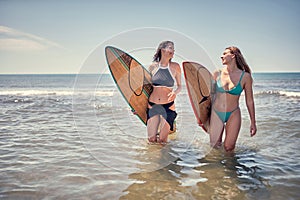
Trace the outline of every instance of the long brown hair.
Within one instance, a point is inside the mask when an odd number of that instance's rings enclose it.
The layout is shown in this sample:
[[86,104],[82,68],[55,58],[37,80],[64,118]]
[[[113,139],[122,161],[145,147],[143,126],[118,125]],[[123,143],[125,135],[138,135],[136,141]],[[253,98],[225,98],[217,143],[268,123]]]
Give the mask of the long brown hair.
[[225,48],[231,51],[230,52],[230,53],[235,55],[236,60],[236,64],[238,68],[245,71],[249,73],[251,73],[251,69],[250,68],[246,62],[245,59],[242,54],[239,48],[235,47],[236,46],[233,46]]
[[159,62],[161,59],[161,49],[166,48],[169,44],[173,45],[175,44],[171,41],[164,41],[160,43],[153,58],[154,63],[155,62]]

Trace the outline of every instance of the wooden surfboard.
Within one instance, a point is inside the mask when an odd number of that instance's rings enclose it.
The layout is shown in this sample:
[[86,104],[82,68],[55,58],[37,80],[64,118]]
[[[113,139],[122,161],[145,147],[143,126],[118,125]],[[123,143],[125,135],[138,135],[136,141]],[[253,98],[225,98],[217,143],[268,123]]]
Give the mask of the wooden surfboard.
[[146,110],[148,105],[148,99],[150,94],[152,90],[151,79],[151,74],[135,59],[128,54],[121,50],[117,48],[110,46],[106,46],[105,51],[106,57],[110,72],[119,90],[128,104],[131,108],[136,114],[143,123],[146,124],[147,118]]
[[211,74],[205,67],[198,63],[194,62],[183,62],[183,70],[189,97],[195,116],[199,124],[205,132],[208,132],[210,124],[210,119],[212,99],[212,94],[211,96],[212,88],[213,78]]

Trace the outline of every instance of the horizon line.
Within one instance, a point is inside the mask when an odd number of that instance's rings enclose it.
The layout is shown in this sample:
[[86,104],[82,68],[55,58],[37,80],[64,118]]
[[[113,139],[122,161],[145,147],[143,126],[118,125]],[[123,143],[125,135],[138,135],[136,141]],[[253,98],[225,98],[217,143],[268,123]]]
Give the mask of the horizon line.
[[[0,73],[0,75],[89,75],[106,74],[111,74],[109,73]],[[252,74],[263,73],[300,73],[300,71],[254,71],[256,72],[252,72]]]

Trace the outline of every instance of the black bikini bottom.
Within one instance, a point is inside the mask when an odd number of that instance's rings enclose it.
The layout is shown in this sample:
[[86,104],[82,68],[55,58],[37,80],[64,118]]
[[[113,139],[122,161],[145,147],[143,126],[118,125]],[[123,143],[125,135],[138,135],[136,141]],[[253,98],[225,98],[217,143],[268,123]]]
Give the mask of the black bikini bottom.
[[152,117],[157,115],[161,115],[168,123],[170,126],[170,130],[173,131],[173,127],[174,121],[177,116],[177,115],[176,111],[170,110],[170,108],[174,103],[174,101],[171,102],[166,104],[156,104],[152,102],[149,102],[149,105],[153,107],[149,109],[148,107],[147,112],[147,120],[148,120]]

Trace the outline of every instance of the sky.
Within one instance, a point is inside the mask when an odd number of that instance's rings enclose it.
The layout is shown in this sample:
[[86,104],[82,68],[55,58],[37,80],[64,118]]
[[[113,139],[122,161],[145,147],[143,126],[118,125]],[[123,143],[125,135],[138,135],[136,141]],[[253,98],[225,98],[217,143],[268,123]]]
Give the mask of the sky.
[[[154,51],[146,51],[145,49],[155,49],[162,40],[169,39],[165,34],[162,38],[146,33],[153,32],[158,35],[164,31],[170,34],[170,39],[178,39],[182,36],[195,43],[204,50],[216,68],[222,68],[220,56],[226,47],[234,45],[240,48],[253,72],[300,72],[300,65],[298,59],[300,52],[300,0],[254,0],[250,1],[230,0],[212,0],[208,1],[200,0],[183,1],[179,0],[162,0],[143,1],[139,0],[113,1],[107,0],[103,1],[81,0],[0,0],[0,74],[78,74],[94,52],[101,54],[104,46],[117,41],[126,40],[127,44],[135,44],[134,49],[144,49],[143,53],[151,59]],[[180,53],[184,60],[194,50],[192,46],[188,46],[189,42],[183,47],[183,41],[175,41],[175,51]],[[133,46],[122,45],[125,50],[131,50],[138,60],[141,55],[133,51]],[[105,62],[99,59],[99,67],[106,66]],[[88,73],[97,73],[97,69],[93,68]],[[179,50],[189,49],[184,52]],[[173,37],[176,33],[178,37]],[[143,42],[143,38],[148,41]]]

